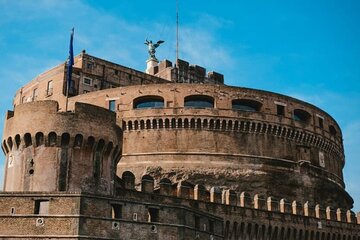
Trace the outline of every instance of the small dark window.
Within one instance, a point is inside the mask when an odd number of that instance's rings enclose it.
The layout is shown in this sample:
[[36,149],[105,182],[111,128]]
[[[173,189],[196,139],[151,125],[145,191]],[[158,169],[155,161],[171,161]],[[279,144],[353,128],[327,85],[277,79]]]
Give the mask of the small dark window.
[[89,62],[87,64],[87,69],[91,70],[93,66],[93,64]]
[[337,134],[337,132],[334,126],[330,125],[332,126],[329,126],[329,131],[331,135],[336,136]]
[[35,214],[45,215],[48,214],[49,208],[49,200],[35,200],[35,204],[34,213]]
[[113,204],[111,205],[112,207],[112,219],[121,219],[122,217],[122,205],[118,204]]
[[36,141],[36,145],[37,147],[43,144],[44,142],[44,134],[41,132],[37,132],[39,133],[36,133],[35,137]]
[[159,209],[155,208],[150,208],[152,207],[148,208],[148,222],[159,222]]
[[277,107],[277,115],[280,116],[285,116],[285,106],[283,105],[276,105]]
[[117,74],[118,76],[119,71],[117,70],[114,71],[116,76]]
[[109,103],[109,110],[111,111],[115,111],[115,100],[110,100]]
[[194,95],[192,96],[187,96],[184,101],[184,106],[188,108],[214,108],[214,100],[212,97],[201,95]]
[[86,85],[92,86],[93,84],[93,80],[90,78],[86,78],[86,76],[83,80],[83,83]]
[[48,136],[48,145],[51,146],[55,146],[57,142],[57,136],[55,132],[50,132]]
[[146,97],[142,97],[135,99],[133,103],[134,109],[151,108],[163,108],[164,106],[164,100],[162,97],[156,96],[144,96]]
[[293,117],[294,120],[297,121],[304,123],[308,123],[311,117],[311,115],[307,112],[303,110],[299,109],[295,109],[293,113],[294,114]]
[[260,111],[262,105],[263,104],[254,100],[244,99],[239,99],[237,100],[233,100],[232,103],[232,109],[237,110],[252,112],[256,112]]
[[214,233],[214,221],[213,220],[209,220],[209,231],[210,233]]
[[24,135],[25,145],[27,148],[28,146],[32,145],[32,141],[31,134],[29,133],[27,133]]
[[318,118],[319,128],[323,129],[323,118],[319,117]]
[[194,222],[195,228],[196,230],[200,230],[200,217],[198,216],[194,216]]

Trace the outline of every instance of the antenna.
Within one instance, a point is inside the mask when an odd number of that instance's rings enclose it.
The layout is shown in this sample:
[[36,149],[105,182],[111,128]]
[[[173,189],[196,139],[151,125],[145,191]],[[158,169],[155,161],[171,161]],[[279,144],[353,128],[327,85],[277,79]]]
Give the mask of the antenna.
[[[176,0],[176,64],[177,66],[178,64],[179,54],[179,0]],[[178,66],[177,67],[177,82],[179,82],[179,70]]]

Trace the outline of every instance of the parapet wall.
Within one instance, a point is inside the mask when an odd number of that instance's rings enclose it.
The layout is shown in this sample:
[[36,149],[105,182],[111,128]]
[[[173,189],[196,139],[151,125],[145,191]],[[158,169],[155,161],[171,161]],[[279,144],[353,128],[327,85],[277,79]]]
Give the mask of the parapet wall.
[[[186,181],[182,181],[173,183],[168,179],[161,179],[156,188],[154,179],[149,175],[144,175],[141,179],[141,184],[135,186],[135,175],[128,171],[123,173],[122,177],[117,180],[117,191],[121,192],[122,188],[129,190],[135,190],[149,194],[155,194],[184,199],[195,200],[200,202],[244,208],[270,212],[274,214],[290,214],[303,217],[308,217],[316,219],[360,225],[360,212],[356,214],[352,210],[327,206],[320,203],[313,203],[309,201],[301,202],[284,198],[280,199],[260,194],[251,195],[247,192],[238,192],[228,189],[222,189],[218,187],[213,187],[208,191],[203,185],[197,184],[195,185]],[[360,227],[356,228],[360,231]]]

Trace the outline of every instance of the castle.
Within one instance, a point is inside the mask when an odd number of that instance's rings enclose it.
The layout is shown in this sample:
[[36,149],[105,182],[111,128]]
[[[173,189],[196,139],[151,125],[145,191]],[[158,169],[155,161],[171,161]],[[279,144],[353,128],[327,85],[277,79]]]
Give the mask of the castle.
[[66,62],[43,73],[18,90],[14,99],[14,110],[7,112],[1,148],[6,156],[4,190],[0,195],[0,238],[11,239],[161,239],[171,240],[182,239],[311,240],[360,240],[360,215],[351,211],[353,200],[345,190],[342,173],[345,161],[340,127],[330,115],[313,105],[281,94],[258,90],[224,85],[224,75],[214,72],[207,73],[204,68],[179,59],[175,65],[167,60],[149,63],[146,73],[125,67],[90,55],[84,51],[75,58],[71,84],[67,90]]

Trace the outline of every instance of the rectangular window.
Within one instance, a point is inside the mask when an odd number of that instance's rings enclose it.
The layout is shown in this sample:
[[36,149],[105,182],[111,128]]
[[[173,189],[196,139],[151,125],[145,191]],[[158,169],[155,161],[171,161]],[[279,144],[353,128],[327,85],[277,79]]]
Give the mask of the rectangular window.
[[277,115],[280,116],[285,116],[285,106],[281,105],[276,105],[277,107]]
[[122,205],[118,204],[113,204],[111,205],[112,207],[112,219],[118,219],[122,218]]
[[109,103],[108,109],[111,111],[115,111],[115,100],[110,100]]
[[323,129],[323,118],[319,117],[318,118],[319,128]]
[[86,76],[83,80],[83,83],[86,85],[92,86],[93,84],[93,80],[90,78],[86,78]]
[[45,215],[47,215],[49,211],[49,200],[35,200],[34,214]]
[[150,208],[152,207],[148,208],[148,222],[158,222],[159,220],[159,209],[155,208]]
[[46,91],[47,96],[51,96],[53,93],[53,82],[51,79],[49,82],[48,80],[47,87],[47,93]]
[[36,101],[38,96],[38,90],[36,87],[33,91],[33,101]]
[[115,75],[118,75],[119,71],[118,73],[118,70],[115,70]]

